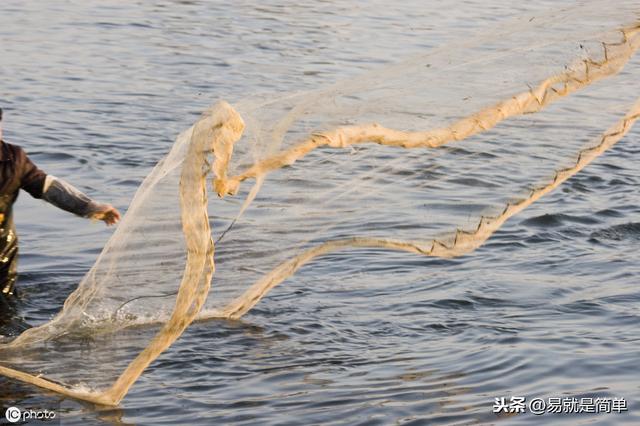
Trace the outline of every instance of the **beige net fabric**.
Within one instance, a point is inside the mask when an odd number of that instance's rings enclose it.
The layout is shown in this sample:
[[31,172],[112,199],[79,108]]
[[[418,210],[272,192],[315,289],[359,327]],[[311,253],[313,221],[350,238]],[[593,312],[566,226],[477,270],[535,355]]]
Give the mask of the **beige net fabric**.
[[608,3],[593,1],[572,8],[515,20],[471,41],[448,45],[432,52],[322,90],[279,97],[253,97],[230,106],[222,101],[211,108],[193,127],[180,135],[171,151],[144,180],[122,222],[96,262],[54,320],[0,345],[0,373],[78,398],[116,405],[148,364],[173,343],[195,318],[240,318],[274,287],[305,266],[318,275],[354,250],[383,258],[390,249],[426,256],[453,257],[468,254],[485,242],[505,221],[563,183],[622,138],[640,115],[640,61],[635,53],[640,45],[640,20],[633,2],[621,2],[613,9]]
[[[570,9],[525,22],[519,21],[467,45],[453,46],[323,90],[265,102],[244,101],[237,106],[248,126],[241,144],[251,144],[253,157],[233,156],[228,177],[215,179],[213,186],[218,196],[234,195],[228,202],[216,203],[216,218],[227,218],[214,229],[231,229],[218,244],[216,282],[201,317],[241,317],[268,291],[316,256],[351,248],[382,248],[407,251],[429,256],[456,257],[476,249],[507,219],[554,188],[589,162],[604,136],[622,121],[632,123],[638,90],[636,52],[640,44],[640,32],[628,9],[606,13],[590,4],[581,9]],[[316,262],[315,268],[329,267],[334,257],[326,256]],[[236,199],[248,200],[240,207]],[[246,291],[247,281],[254,285]]]
[[208,110],[193,127],[179,136],[171,151],[154,169],[140,187],[125,216],[93,267],[65,303],[63,311],[49,323],[25,332],[12,342],[1,347],[0,373],[79,398],[107,404],[118,403],[143,369],[174,341],[193,320],[200,309],[208,292],[213,272],[213,247],[208,220],[205,178],[211,168],[225,168],[225,149],[240,137],[244,125],[240,117],[226,103],[222,102]]

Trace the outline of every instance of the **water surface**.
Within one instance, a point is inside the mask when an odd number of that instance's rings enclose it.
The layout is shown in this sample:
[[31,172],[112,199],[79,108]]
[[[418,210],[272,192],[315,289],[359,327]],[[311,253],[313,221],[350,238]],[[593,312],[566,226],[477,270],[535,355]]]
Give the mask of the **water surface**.
[[[637,166],[639,130],[632,131],[610,152],[558,190],[513,219],[477,252],[456,260],[428,259],[370,249],[336,254],[299,273],[274,291],[241,321],[206,321],[193,324],[176,344],[151,365],[118,408],[96,407],[1,378],[1,405],[59,407],[63,424],[489,424],[637,424],[640,420],[638,280],[639,273],[640,213]],[[188,127],[206,107],[222,97],[231,101],[262,92],[277,93],[313,89],[470,35],[513,15],[534,14],[554,1],[522,6],[507,1],[472,1],[430,5],[415,0],[392,6],[386,2],[234,2],[174,1],[93,3],[76,1],[26,2],[9,0],[0,5],[0,102],[5,111],[5,139],[24,146],[40,167],[125,210],[137,186],[172,143],[178,132]],[[21,314],[34,325],[52,317],[92,264],[111,232],[103,227],[71,217],[23,194],[14,210],[21,241]],[[630,406],[627,414],[497,417],[491,412],[494,397],[513,395],[531,397],[625,397]]]

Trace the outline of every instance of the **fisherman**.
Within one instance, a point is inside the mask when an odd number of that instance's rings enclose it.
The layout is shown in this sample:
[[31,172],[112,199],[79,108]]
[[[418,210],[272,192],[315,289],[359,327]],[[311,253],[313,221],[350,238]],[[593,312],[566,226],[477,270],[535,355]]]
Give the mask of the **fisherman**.
[[0,312],[6,309],[11,300],[14,293],[17,276],[18,242],[12,215],[12,207],[18,196],[20,188],[26,191],[35,198],[43,199],[57,207],[82,217],[104,221],[108,226],[117,223],[120,218],[119,211],[109,204],[97,203],[61,179],[48,175],[34,165],[23,149],[18,146],[7,143],[2,140],[2,109],[0,109]]

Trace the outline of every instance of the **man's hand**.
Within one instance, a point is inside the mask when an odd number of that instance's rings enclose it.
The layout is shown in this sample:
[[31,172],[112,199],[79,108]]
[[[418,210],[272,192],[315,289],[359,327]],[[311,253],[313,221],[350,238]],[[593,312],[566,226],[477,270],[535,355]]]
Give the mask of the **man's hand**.
[[97,204],[95,208],[88,218],[92,219],[101,220],[105,222],[108,226],[116,224],[121,218],[119,211],[110,204]]

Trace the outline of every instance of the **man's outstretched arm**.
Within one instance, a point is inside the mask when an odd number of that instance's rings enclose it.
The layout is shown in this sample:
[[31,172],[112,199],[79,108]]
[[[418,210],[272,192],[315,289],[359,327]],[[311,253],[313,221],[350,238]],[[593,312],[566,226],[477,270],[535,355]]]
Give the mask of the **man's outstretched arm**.
[[35,165],[21,148],[14,146],[16,161],[16,169],[19,173],[20,187],[31,194],[35,198],[41,198],[62,209],[83,217],[104,221],[108,226],[117,223],[120,218],[120,213],[110,204],[97,203],[67,182],[54,176],[46,174]]
[[98,203],[94,201],[70,184],[54,176],[48,175],[45,181],[42,199],[64,210],[83,217],[100,220],[104,221],[107,225],[112,225],[118,222],[120,218],[120,212],[109,204]]

